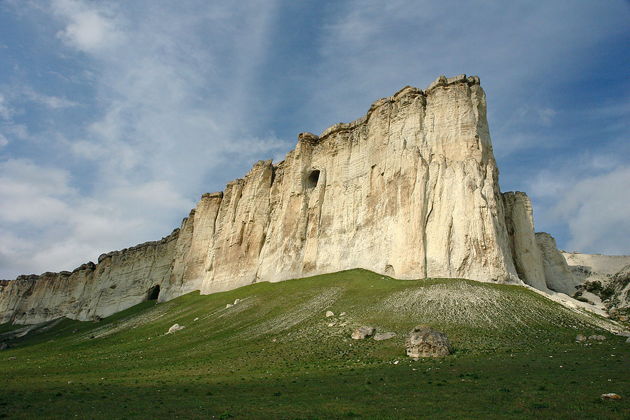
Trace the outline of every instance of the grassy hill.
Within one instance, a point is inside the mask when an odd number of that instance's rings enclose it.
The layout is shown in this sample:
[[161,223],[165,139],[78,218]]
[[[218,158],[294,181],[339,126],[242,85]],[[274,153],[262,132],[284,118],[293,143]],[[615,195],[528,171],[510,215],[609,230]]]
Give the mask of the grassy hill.
[[[361,417],[366,418],[626,418],[630,417],[630,344],[602,329],[607,321],[586,313],[571,311],[524,288],[459,280],[399,281],[360,269],[273,284],[261,283],[206,297],[194,292],[166,303],[146,302],[98,322],[57,321],[10,341],[11,348],[0,353],[0,418],[277,418],[296,419]],[[416,324],[427,324],[448,334],[456,353],[443,359],[408,360],[404,351],[404,337]],[[362,325],[372,325],[379,331],[394,331],[399,335],[388,341],[350,340],[351,330]],[[605,342],[575,343],[577,333],[606,335]],[[600,393],[615,392],[625,397],[620,401],[601,401]],[[0,334],[14,334],[20,327],[3,325]],[[175,322],[186,328],[171,334],[164,334]],[[335,317],[325,318],[327,310],[334,311]],[[242,301],[228,308],[237,298]]]

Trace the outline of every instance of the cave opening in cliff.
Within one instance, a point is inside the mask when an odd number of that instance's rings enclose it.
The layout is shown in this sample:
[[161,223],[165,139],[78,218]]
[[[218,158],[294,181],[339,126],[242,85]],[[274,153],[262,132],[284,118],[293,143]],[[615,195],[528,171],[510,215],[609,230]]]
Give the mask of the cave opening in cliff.
[[160,286],[158,285],[156,285],[149,289],[149,290],[147,294],[147,300],[149,301],[153,301],[158,299],[160,291]]
[[309,188],[313,188],[318,185],[317,184],[319,179],[320,174],[320,170],[312,170],[309,174],[307,178],[307,185]]

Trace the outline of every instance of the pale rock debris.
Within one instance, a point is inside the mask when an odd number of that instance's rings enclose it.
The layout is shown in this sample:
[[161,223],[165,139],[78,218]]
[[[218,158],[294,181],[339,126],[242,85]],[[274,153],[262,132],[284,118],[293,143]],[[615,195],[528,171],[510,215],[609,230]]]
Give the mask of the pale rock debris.
[[351,338],[357,340],[365,339],[373,336],[375,332],[375,328],[373,327],[367,326],[363,326],[354,330],[352,334],[351,333]]
[[166,334],[170,334],[181,330],[185,328],[184,326],[180,326],[180,325],[176,323],[171,326]]

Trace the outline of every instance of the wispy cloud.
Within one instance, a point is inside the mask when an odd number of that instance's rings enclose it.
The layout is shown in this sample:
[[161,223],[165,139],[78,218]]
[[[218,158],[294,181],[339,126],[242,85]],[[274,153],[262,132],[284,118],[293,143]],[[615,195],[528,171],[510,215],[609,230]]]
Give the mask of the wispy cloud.
[[52,96],[46,95],[35,91],[31,88],[25,88],[22,93],[25,98],[33,102],[44,106],[54,110],[76,106],[79,105],[75,102],[62,97]]
[[10,108],[4,95],[0,94],[0,118],[7,120],[11,119],[12,113],[13,115],[13,110]]
[[567,250],[572,251],[612,254],[629,254],[628,237],[630,237],[630,220],[627,213],[630,208],[630,195],[625,193],[630,185],[630,165],[626,156],[602,153],[597,155],[585,154],[551,170],[541,170],[528,184],[527,189],[539,211],[535,215],[537,226],[543,229],[556,225],[566,224],[568,232],[568,239],[563,245]]
[[[34,159],[4,161],[0,201],[6,203],[0,213],[4,259],[1,272],[6,276],[23,271],[66,269],[106,251],[158,238],[175,227],[203,192],[222,189],[227,180],[246,171],[255,159],[275,156],[290,145],[271,133],[261,136],[251,115],[251,91],[256,80],[256,69],[264,59],[274,13],[274,4],[250,2],[229,7],[198,2],[194,7],[173,8],[170,2],[151,2],[143,7],[127,7],[115,2],[92,2],[77,0],[52,1],[42,17],[54,17],[59,29],[46,28],[56,37],[65,56],[80,54],[88,72],[81,83],[89,83],[96,93],[93,115],[72,130],[61,124],[50,125],[45,132],[30,135],[45,138],[67,158],[68,169],[57,169]],[[58,111],[78,105],[74,100],[41,93],[29,87],[22,90],[21,98]],[[41,173],[52,185],[24,174]],[[14,236],[21,236],[22,246],[8,245]],[[234,174],[222,173],[231,158]],[[37,233],[23,229],[19,225],[37,227]],[[11,115],[8,104],[5,113],[8,119]],[[64,119],[62,124],[74,124]]]

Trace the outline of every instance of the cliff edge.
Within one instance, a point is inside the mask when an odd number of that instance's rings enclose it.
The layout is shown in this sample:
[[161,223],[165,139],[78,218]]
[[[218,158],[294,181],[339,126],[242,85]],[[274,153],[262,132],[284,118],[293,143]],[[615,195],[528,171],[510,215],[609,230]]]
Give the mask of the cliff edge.
[[159,241],[100,256],[98,264],[88,263],[73,272],[47,273],[40,276],[23,276],[0,287],[0,322],[33,323],[61,317],[85,320],[103,317],[148,299],[168,300],[194,290],[209,293],[232,289],[258,281],[276,281],[355,268],[362,268],[403,279],[438,277],[530,285],[544,291],[563,291],[569,280],[556,278],[561,275],[548,264],[558,253],[548,240],[535,236],[531,204],[524,193],[501,193],[486,115],[486,98],[478,77],[462,75],[450,78],[441,76],[424,91],[409,86],[372,104],[366,115],[351,123],[334,125],[319,135],[300,133],[297,145],[282,162],[259,161],[244,178],[231,181],[221,193],[204,194],[196,207],[175,232]]

